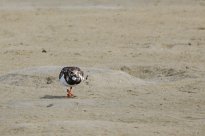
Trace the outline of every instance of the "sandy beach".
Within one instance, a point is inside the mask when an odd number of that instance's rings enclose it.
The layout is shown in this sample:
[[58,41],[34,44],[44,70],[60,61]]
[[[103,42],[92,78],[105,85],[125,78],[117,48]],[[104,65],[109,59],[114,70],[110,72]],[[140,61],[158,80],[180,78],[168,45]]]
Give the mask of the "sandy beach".
[[[64,0],[60,1],[54,0],[10,0],[6,1],[0,0],[0,118],[0,135],[5,136],[65,136],[69,135],[80,136],[196,136],[204,136],[205,132],[205,0],[155,0],[151,1],[145,0],[78,0]],[[67,89],[58,82],[59,71],[65,66],[78,66],[88,75],[88,79],[73,89],[76,98],[65,98]]]

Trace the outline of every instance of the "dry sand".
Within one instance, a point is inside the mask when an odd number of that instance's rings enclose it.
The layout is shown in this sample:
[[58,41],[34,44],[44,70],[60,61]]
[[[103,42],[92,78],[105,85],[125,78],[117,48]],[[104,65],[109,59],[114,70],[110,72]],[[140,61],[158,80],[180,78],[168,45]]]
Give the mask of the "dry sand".
[[[5,136],[31,136],[90,135],[95,136],[99,135],[122,136],[204,136],[205,132],[205,0],[154,0],[150,2],[146,0],[121,0],[117,1],[113,0],[67,0],[58,1],[22,0],[0,0],[0,126],[0,135]],[[58,75],[62,66],[80,66],[88,76],[88,80],[73,89],[77,97],[70,99],[65,98],[65,88],[58,83]]]

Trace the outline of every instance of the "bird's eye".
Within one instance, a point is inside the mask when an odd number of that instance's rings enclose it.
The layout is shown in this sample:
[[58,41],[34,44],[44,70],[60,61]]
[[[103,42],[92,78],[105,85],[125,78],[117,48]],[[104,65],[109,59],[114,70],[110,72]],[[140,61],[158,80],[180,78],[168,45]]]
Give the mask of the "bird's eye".
[[72,76],[76,75],[72,72],[69,74]]

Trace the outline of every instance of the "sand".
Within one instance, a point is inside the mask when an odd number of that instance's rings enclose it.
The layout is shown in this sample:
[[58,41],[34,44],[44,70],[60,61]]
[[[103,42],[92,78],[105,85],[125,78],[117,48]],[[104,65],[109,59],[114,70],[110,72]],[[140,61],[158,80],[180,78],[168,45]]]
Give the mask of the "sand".
[[[115,136],[204,136],[205,132],[205,17],[205,2],[201,0],[155,0],[151,1],[145,0],[117,0],[82,0],[78,1],[72,0],[52,1],[28,0],[13,0],[6,1],[0,0],[0,100],[0,135],[5,136],[42,136],[81,135],[102,136],[106,135]],[[65,98],[67,89],[58,83],[58,74],[63,66],[80,66],[88,76],[87,80],[74,88],[75,98]]]

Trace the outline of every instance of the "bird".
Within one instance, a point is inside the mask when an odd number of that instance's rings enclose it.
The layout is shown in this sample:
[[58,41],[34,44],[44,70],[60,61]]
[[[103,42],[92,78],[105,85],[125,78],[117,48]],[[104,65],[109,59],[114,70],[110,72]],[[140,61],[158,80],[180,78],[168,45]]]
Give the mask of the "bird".
[[84,79],[84,73],[79,67],[71,66],[72,67],[65,66],[67,67],[63,67],[59,75],[59,80],[61,84],[67,87],[67,96],[68,98],[73,97],[75,97],[72,91],[72,88],[77,85],[81,83]]

